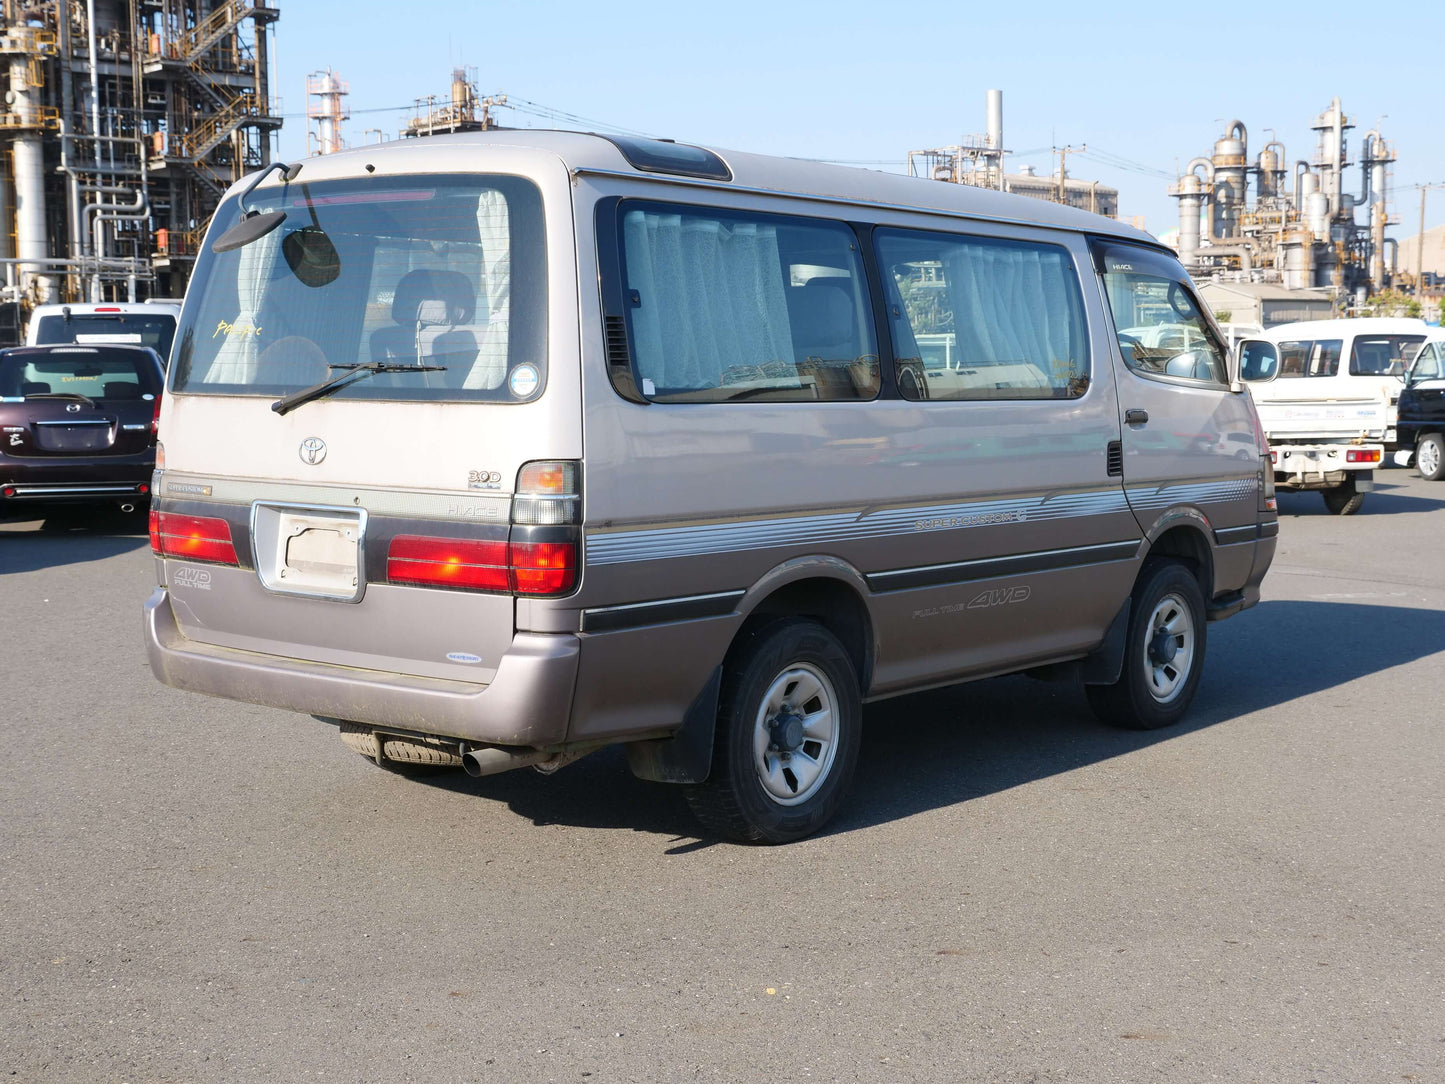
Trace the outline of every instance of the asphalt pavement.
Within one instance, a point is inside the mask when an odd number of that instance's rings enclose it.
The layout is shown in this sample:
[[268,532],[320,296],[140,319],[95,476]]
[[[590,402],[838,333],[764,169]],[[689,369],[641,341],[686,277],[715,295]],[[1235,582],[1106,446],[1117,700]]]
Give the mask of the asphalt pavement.
[[476,781],[454,772],[420,780],[380,770],[342,746],[333,729],[302,716],[174,691],[153,680],[142,647],[140,609],[154,578],[143,522],[0,523],[0,1074],[17,1081],[681,1081],[1445,1081],[1445,485],[1390,469],[1356,517],[1327,516],[1317,494],[1283,494],[1280,548],[1260,606],[1209,628],[1207,667],[1194,709],[1180,728],[1139,735],[1098,725],[1076,687],[1008,677],[870,706],[858,776],[848,806],[825,834],[784,848],[744,847],[702,839],[676,790],[635,781],[614,749],[544,777],[528,770]]

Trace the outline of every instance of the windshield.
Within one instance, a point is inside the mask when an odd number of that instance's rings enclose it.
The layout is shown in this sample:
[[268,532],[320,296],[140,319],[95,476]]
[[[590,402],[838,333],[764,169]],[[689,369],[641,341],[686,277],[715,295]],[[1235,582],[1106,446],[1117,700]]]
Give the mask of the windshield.
[[1351,353],[1349,371],[1351,375],[1387,375],[1402,376],[1415,357],[1425,339],[1425,335],[1373,335],[1356,337]]
[[176,326],[175,318],[171,314],[148,313],[113,313],[104,315],[96,314],[48,315],[38,321],[35,341],[38,345],[68,343],[93,344],[121,344],[151,347],[164,359],[168,357]]
[[128,400],[151,399],[161,390],[161,375],[153,357],[145,351],[76,346],[46,349],[24,348],[0,352],[0,398],[13,400],[42,395],[77,395],[96,400]]
[[343,387],[334,396],[346,399],[523,401],[539,395],[546,379],[545,262],[541,197],[533,183],[515,177],[450,175],[292,183],[262,188],[246,198],[249,211],[286,213],[281,226],[240,247],[216,254],[212,245],[237,219],[236,200],[220,209],[192,282],[173,364],[176,392],[277,397],[326,381],[346,367],[375,363],[418,370],[385,373]]

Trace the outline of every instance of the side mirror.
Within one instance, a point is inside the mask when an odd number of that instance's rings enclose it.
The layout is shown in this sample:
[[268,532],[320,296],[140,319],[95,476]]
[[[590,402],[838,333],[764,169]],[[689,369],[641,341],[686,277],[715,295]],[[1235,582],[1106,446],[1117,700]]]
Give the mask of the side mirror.
[[1277,349],[1274,344],[1261,340],[1244,339],[1240,342],[1231,356],[1233,372],[1231,374],[1232,379],[1241,380],[1247,383],[1257,383],[1272,380],[1278,373],[1279,366]]

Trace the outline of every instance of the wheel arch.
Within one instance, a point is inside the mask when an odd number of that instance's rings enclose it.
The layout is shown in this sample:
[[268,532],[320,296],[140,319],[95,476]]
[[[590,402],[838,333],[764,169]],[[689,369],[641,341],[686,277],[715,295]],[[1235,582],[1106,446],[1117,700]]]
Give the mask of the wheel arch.
[[875,626],[867,602],[869,592],[862,573],[846,562],[832,557],[797,558],[773,568],[746,592],[738,607],[744,618],[729,648],[729,656],[741,641],[760,625],[785,617],[806,617],[817,621],[839,639],[856,669],[860,690],[865,696],[870,685],[877,648]]
[[1148,547],[1146,558],[1158,556],[1178,559],[1190,566],[1199,582],[1206,604],[1213,598],[1215,577],[1212,531],[1204,515],[1190,508],[1167,514],[1158,521],[1147,535]]

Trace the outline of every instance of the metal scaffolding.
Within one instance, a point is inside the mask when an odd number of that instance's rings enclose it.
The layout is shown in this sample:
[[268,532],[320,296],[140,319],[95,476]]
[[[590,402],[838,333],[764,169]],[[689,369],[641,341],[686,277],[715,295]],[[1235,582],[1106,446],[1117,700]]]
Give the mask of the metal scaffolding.
[[5,261],[4,299],[31,305],[50,302],[183,295],[200,237],[225,188],[238,177],[270,162],[272,134],[282,123],[269,93],[269,29],[280,14],[273,5],[249,0],[0,0],[0,76],[6,87],[0,134],[6,168],[0,172],[0,261]]

